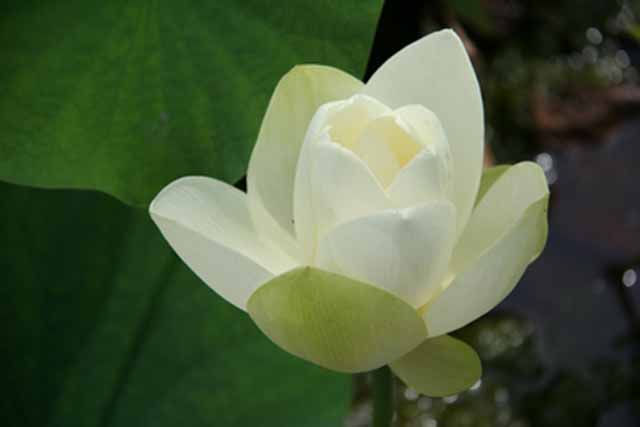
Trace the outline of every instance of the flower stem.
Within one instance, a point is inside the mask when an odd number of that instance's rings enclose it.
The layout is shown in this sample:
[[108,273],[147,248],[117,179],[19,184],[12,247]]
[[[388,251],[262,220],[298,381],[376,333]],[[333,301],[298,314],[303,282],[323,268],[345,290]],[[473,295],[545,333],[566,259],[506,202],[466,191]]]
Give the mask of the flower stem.
[[373,427],[391,427],[394,410],[394,379],[391,371],[386,365],[372,372],[374,397],[373,418]]

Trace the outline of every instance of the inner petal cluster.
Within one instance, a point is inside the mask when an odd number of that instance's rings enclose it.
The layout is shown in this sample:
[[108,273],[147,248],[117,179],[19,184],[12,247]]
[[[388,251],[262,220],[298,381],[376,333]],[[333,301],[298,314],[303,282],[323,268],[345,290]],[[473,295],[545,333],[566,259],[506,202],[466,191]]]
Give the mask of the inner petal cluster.
[[307,134],[307,139],[314,139],[323,133],[328,133],[331,141],[351,151],[361,159],[376,177],[381,187],[386,190],[390,187],[400,171],[404,168],[423,151],[428,150],[432,155],[441,157],[442,168],[448,169],[449,153],[445,135],[437,118],[432,112],[423,107],[415,106],[404,107],[393,110],[370,96],[358,94],[347,99],[326,104],[319,109],[312,121]]

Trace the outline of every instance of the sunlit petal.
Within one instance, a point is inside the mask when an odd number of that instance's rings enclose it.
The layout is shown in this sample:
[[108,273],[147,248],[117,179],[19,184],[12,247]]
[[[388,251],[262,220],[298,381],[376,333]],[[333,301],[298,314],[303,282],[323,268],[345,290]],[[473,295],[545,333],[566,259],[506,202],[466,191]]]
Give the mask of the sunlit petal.
[[524,211],[533,203],[548,194],[548,187],[543,170],[534,162],[522,162],[505,170],[497,170],[501,173],[496,179],[492,169],[488,171],[482,181],[491,180],[492,184],[484,193],[475,208],[466,228],[455,249],[450,268],[453,273],[462,271],[477,259],[485,250],[491,246],[516,222],[520,219]]
[[458,233],[461,233],[470,215],[476,195],[482,170],[484,127],[483,107],[479,86],[472,66],[463,44],[456,34],[450,30],[443,30],[429,35],[400,50],[376,71],[363,89],[363,93],[374,97],[392,108],[397,108],[411,104],[423,105],[435,113],[442,123],[450,146],[454,173],[453,199],[456,206],[458,218]]
[[528,266],[542,251],[547,237],[547,214],[548,194],[527,208],[521,218],[507,230],[499,240],[463,271],[458,274],[441,295],[437,297],[422,309],[430,336],[442,335],[464,326],[489,311],[511,292]]
[[318,267],[331,271],[381,287],[401,298],[413,307],[418,307],[425,303],[429,296],[441,281],[448,264],[455,237],[455,207],[449,202],[435,202],[430,204],[398,210],[388,210],[351,221],[334,228],[319,244],[317,262]]
[[263,120],[256,144],[251,157],[247,177],[249,201],[252,214],[260,231],[266,234],[292,256],[297,256],[293,219],[293,193],[295,170],[306,131],[315,112],[321,105],[331,101],[347,98],[362,87],[362,83],[353,77],[335,68],[316,65],[296,66],[280,80],[274,92]]
[[301,156],[295,191],[295,210],[296,232],[305,255],[306,262],[313,263],[317,244],[324,234],[338,224],[388,208],[390,203],[375,177],[363,161],[351,151],[331,141],[326,132],[319,141],[309,146],[308,157]]
[[276,247],[263,240],[254,227],[247,205],[246,195],[225,183],[210,178],[200,177],[186,177],[173,182],[163,189],[155,198],[149,208],[151,216],[171,246],[187,265],[208,285],[223,297],[244,310],[248,298],[257,287],[274,276],[295,267],[295,262]]

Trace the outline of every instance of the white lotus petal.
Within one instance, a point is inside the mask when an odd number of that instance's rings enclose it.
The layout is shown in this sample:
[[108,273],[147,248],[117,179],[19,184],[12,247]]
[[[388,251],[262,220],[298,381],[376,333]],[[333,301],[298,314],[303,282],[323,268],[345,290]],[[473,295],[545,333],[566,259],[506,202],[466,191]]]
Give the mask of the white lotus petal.
[[451,194],[452,190],[453,178],[450,152],[444,130],[434,113],[422,106],[414,105],[409,105],[393,111],[405,124],[415,139],[425,146],[408,164],[401,169],[388,189],[389,196],[397,207],[405,207],[437,200],[452,200]]
[[159,193],[149,207],[151,216],[171,246],[186,264],[209,286],[227,300],[243,310],[249,297],[262,283],[273,277],[296,266],[295,262],[273,245],[264,241],[255,229],[248,209],[246,195],[225,183],[207,177],[185,177],[172,182]]
[[371,212],[389,207],[388,199],[374,176],[365,163],[351,151],[355,140],[370,121],[390,110],[371,97],[360,95],[346,100],[329,103],[320,107],[311,122],[298,161],[294,191],[294,212],[296,236],[301,246],[305,262],[312,263],[317,243],[321,234],[329,228],[342,221],[346,221]]
[[435,113],[442,123],[450,146],[454,173],[453,199],[456,206],[458,218],[458,234],[461,233],[471,213],[478,187],[482,168],[484,128],[483,107],[478,83],[472,65],[461,41],[452,30],[444,30],[425,37],[415,42],[398,52],[378,69],[364,87],[362,93],[372,96],[392,108],[397,108],[411,104],[423,105]]
[[422,105],[414,104],[404,106],[392,111],[392,115],[398,119],[409,133],[418,141],[425,146],[429,147],[445,156],[445,160],[449,161],[450,154],[444,128],[435,113]]
[[326,131],[328,131],[332,141],[348,149],[352,149],[357,142],[360,135],[368,124],[377,117],[391,111],[388,107],[376,100],[368,96],[362,95],[355,95],[350,98],[338,101],[330,102],[321,106],[313,117],[305,135],[305,144],[314,142]]
[[329,229],[340,223],[390,207],[388,199],[376,179],[363,161],[358,158],[353,152],[331,141],[328,133],[324,133],[317,142],[308,144],[308,149],[304,150],[299,163],[295,191],[295,216],[297,236],[304,252],[306,262],[313,263],[317,243]]
[[392,114],[385,114],[371,121],[363,130],[353,150],[369,167],[378,179],[384,188],[388,187],[395,177],[400,169],[406,165],[423,147],[410,133],[403,122]]
[[354,150],[355,154],[363,161],[364,161],[375,176],[383,188],[387,187],[397,174],[401,167],[399,162],[389,145],[385,142],[383,134],[374,131],[370,128],[367,129],[371,132],[367,132],[363,139],[357,144]]
[[448,264],[455,237],[455,208],[451,202],[435,202],[430,204],[398,210],[394,209],[366,216],[338,226],[329,232],[320,243],[318,248],[317,263],[318,267],[378,286],[394,294],[416,308],[425,303],[433,291],[441,281]]
[[324,103],[349,97],[362,87],[362,83],[353,77],[335,68],[315,65],[296,66],[281,79],[276,88],[267,109],[249,165],[247,180],[250,209],[260,231],[267,235],[293,257],[299,251],[296,246],[293,219],[293,190],[296,165],[307,128],[316,110]]
[[456,245],[450,268],[453,273],[461,271],[476,260],[485,250],[493,245],[514,223],[520,219],[524,211],[533,203],[548,194],[548,187],[544,173],[536,163],[530,162],[521,162],[502,173],[484,195],[475,208],[464,232]]
[[409,163],[405,168],[401,169],[393,182],[389,187],[387,191],[390,198],[396,207],[405,207],[437,200],[448,200],[448,195],[446,190],[448,182],[441,166],[442,163],[438,156],[429,150],[424,150]]
[[[304,260],[308,263],[312,262],[316,246],[318,230],[317,218],[313,212],[311,199],[313,187],[312,170],[312,163],[316,162],[317,153],[313,152],[315,145],[319,142],[335,143],[341,147],[350,148],[359,134],[369,121],[381,114],[390,111],[387,107],[368,96],[358,95],[345,100],[332,102],[322,105],[315,114],[308,128],[298,161],[294,187],[294,212],[296,236],[301,246]],[[368,181],[367,187],[373,186],[376,193],[381,193],[374,184],[375,178],[362,162],[351,152],[339,151],[340,157],[348,157],[351,161],[339,163],[348,167],[354,161],[355,168],[354,173],[359,177],[366,176],[360,181]],[[340,187],[344,190],[346,184],[342,182]],[[332,138],[340,139],[339,143]]]
[[420,310],[424,315],[429,335],[436,336],[444,334],[464,326],[489,311],[508,295],[521,277],[529,263],[538,256],[545,244],[547,235],[547,212],[548,194],[528,207],[518,222],[478,259],[464,271],[458,275],[442,293]]

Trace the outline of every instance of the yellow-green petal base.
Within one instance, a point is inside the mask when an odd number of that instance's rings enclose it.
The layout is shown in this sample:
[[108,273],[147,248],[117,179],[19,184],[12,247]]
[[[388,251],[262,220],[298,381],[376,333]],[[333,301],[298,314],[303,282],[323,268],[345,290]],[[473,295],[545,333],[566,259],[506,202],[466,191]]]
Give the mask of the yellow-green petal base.
[[302,267],[283,274],[271,280],[254,292],[247,305],[248,312],[260,329],[273,341],[288,352],[326,368],[337,371],[351,373],[373,370],[401,357],[424,341],[427,335],[426,326],[414,308],[395,296],[372,285],[311,267]]
[[470,346],[459,340],[446,335],[428,339],[415,349],[389,365],[392,371],[410,387],[422,394],[434,397],[440,397],[455,394],[471,387],[481,376],[481,362],[475,351]]

